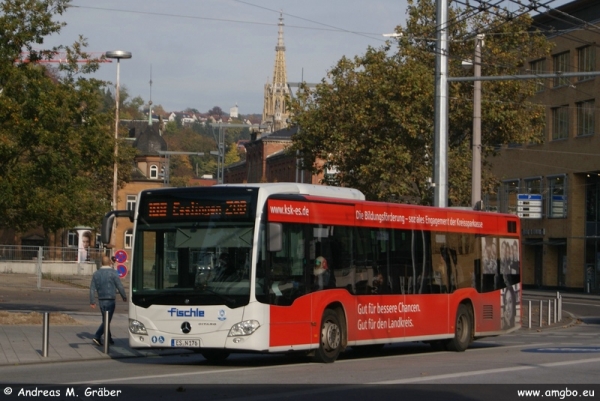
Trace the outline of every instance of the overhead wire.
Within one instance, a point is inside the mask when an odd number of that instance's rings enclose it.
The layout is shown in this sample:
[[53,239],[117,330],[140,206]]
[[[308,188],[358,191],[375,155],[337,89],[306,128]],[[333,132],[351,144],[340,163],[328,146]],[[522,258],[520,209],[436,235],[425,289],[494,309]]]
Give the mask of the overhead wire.
[[[550,11],[556,11],[548,6],[556,0],[549,0],[545,2],[533,1],[534,5],[523,5],[520,0],[498,0],[494,3],[482,0],[471,0],[479,3],[479,7],[473,7],[468,0],[455,0],[453,1],[468,8],[455,16],[447,22],[447,26],[456,23],[464,22],[482,12],[489,12],[505,20],[499,25],[493,25],[484,30],[483,33],[493,35],[498,34],[489,31],[498,28],[512,19],[517,18],[532,10],[537,10],[541,7],[549,9],[544,14],[550,14]],[[258,5],[242,0],[232,0],[238,3],[266,10],[271,12],[280,13],[287,16],[323,26],[324,27],[310,27],[286,24],[286,27],[301,29],[330,31],[354,34],[383,42],[387,40],[379,38],[380,33],[372,33],[355,31],[342,28],[310,19]],[[277,26],[277,23],[270,23],[208,17],[204,17],[176,14],[110,8],[89,6],[70,5],[69,7],[140,14],[167,17],[206,20],[224,22],[270,26]],[[493,8],[497,8],[506,1],[511,2],[519,5],[520,9],[507,15],[494,11]],[[551,17],[578,27],[576,24],[552,15]],[[562,15],[570,17],[584,23],[586,22],[561,11]],[[500,65],[488,63],[482,63],[481,65],[485,66],[504,67]],[[458,60],[463,58],[446,55],[451,59]],[[431,38],[418,38],[422,39],[434,41],[437,39]],[[455,40],[463,41],[467,38],[456,38]],[[437,55],[437,50],[433,50],[429,52]],[[590,42],[582,41],[585,44],[591,44]],[[600,28],[591,25],[597,28],[600,34]],[[561,36],[566,36],[569,34],[565,34]]]
[[273,12],[301,20],[323,26],[332,30],[342,32],[354,34],[367,37],[374,40],[374,37],[368,35],[376,35],[380,37],[376,38],[383,41],[385,41],[380,38],[382,33],[376,34],[371,34],[353,31],[320,22],[288,13],[281,10],[277,10],[255,4],[242,0],[231,0],[238,3],[239,3]]
[[[194,16],[178,14],[174,14],[161,12],[152,12],[136,10],[119,9],[103,7],[89,6],[71,5],[68,7],[87,9],[106,11],[128,13],[166,17],[213,21],[266,26],[278,26],[278,23],[271,23],[254,21],[207,17]],[[333,27],[326,28],[312,27],[286,24],[286,27],[300,29],[329,31],[354,34],[371,38],[384,42],[384,39],[380,39],[381,33],[374,33],[354,31]]]

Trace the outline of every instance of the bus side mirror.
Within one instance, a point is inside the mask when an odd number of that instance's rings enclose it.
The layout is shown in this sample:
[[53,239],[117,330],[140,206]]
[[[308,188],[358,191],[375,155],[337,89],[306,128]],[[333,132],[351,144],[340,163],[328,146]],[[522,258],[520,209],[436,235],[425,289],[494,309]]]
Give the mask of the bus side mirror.
[[112,229],[114,222],[115,217],[114,213],[110,212],[104,216],[102,223],[101,234],[101,242],[104,244],[109,244],[111,239]]
[[104,217],[102,222],[101,235],[101,240],[103,244],[109,244],[110,242],[114,221],[115,217],[128,217],[131,222],[133,222],[134,218],[132,210],[115,210],[107,213]]
[[282,247],[282,225],[279,223],[268,223],[267,236],[268,239],[267,242],[268,251],[277,252],[281,251]]

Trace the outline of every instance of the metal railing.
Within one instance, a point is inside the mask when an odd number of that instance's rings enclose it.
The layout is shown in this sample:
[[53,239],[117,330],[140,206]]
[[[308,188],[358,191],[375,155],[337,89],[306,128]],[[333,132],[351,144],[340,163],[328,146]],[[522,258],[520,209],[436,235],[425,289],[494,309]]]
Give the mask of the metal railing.
[[89,287],[90,276],[102,265],[102,257],[106,250],[95,248],[80,249],[73,247],[46,247],[26,246],[0,245],[0,274],[19,274],[34,275],[37,279],[37,289],[42,288],[42,279],[50,280],[64,283],[79,287]]
[[[32,261],[38,258],[39,249],[42,248],[42,257],[44,262],[77,262],[80,251],[77,247],[47,247],[29,246],[7,245],[0,245],[0,262]],[[93,248],[81,249],[81,259],[90,262],[99,261],[104,253],[104,249]]]

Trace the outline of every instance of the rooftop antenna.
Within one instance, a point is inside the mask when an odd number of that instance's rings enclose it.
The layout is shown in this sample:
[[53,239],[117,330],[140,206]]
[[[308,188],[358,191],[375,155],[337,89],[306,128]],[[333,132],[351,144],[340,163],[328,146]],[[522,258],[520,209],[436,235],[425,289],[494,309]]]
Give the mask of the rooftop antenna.
[[148,120],[149,126],[152,126],[152,102],[151,98],[152,94],[152,66],[151,64],[150,73],[150,79],[149,83],[150,87],[150,91],[149,110],[149,122]]

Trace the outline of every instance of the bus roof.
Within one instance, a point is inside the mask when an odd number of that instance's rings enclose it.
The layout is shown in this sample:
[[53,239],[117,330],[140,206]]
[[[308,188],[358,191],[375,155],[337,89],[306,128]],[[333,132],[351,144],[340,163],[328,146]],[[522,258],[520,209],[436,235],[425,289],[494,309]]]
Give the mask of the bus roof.
[[259,188],[264,195],[268,196],[276,194],[291,194],[308,195],[342,199],[365,200],[364,194],[359,190],[351,188],[326,186],[300,183],[263,183],[241,184],[223,184],[215,185],[215,187],[232,187],[255,188]]

